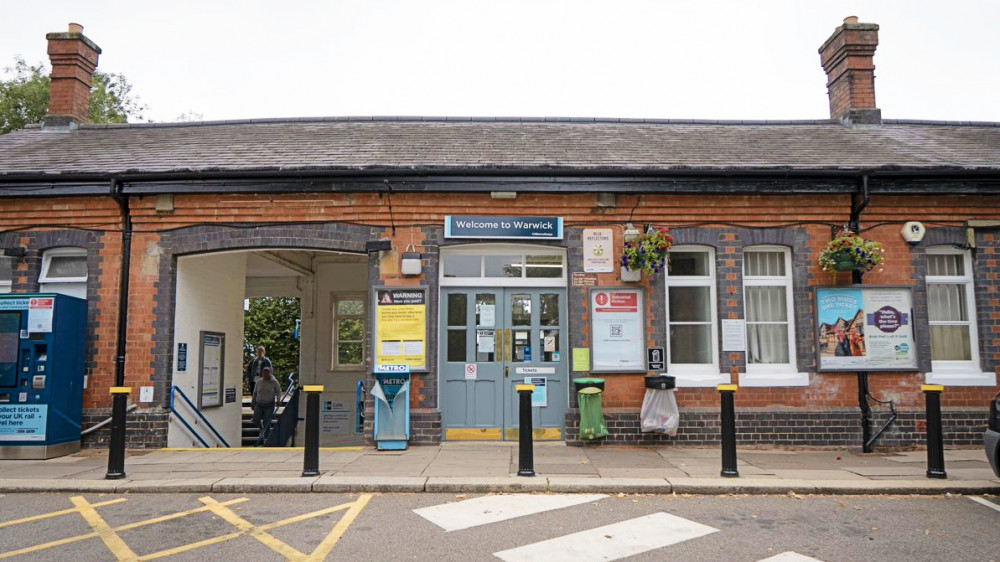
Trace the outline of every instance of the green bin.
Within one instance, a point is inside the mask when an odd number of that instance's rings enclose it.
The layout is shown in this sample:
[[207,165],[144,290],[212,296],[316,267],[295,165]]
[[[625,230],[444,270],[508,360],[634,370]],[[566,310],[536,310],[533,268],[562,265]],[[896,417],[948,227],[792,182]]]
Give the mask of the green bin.
[[602,438],[608,435],[608,431],[603,414],[602,401],[603,389],[592,386],[580,389],[578,393],[578,399],[580,411],[580,438],[590,440]]

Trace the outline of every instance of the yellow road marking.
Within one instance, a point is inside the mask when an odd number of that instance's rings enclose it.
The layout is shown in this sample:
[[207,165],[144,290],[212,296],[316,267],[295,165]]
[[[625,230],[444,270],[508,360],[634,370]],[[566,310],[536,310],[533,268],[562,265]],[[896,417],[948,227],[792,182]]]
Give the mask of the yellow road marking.
[[276,522],[259,526],[258,528],[265,531],[321,516],[338,511],[347,509],[354,505],[354,502],[350,502],[296,516]]
[[[0,559],[13,557],[18,555],[30,553],[94,538],[99,535],[95,532],[70,537],[0,554]],[[118,532],[142,527],[179,518],[198,513],[209,511],[208,505],[192,509],[124,525],[114,528],[113,531]],[[249,498],[239,498],[222,502],[221,505],[231,505],[249,501]],[[127,501],[124,497],[119,499],[95,504],[91,504],[94,508],[110,504]],[[77,507],[66,511],[72,513],[78,512]]]
[[112,553],[119,560],[136,560],[137,556],[111,528],[90,503],[83,496],[74,496],[69,499],[77,508],[80,514],[93,529]]
[[[64,515],[77,513],[79,509],[74,507],[67,509],[24,518],[0,523],[0,528],[31,522]],[[127,501],[126,497],[92,504],[91,505],[95,508],[119,503]]]
[[239,516],[227,507],[222,506],[215,500],[209,496],[205,496],[198,499],[208,506],[211,512],[238,528],[242,532],[247,533],[266,546],[288,558],[301,558],[306,555]]
[[204,540],[142,556],[140,560],[144,561],[151,560],[182,553],[200,548],[234,539],[244,535],[245,533],[241,531]]
[[356,518],[371,500],[373,494],[367,493],[361,495],[353,504],[352,506],[337,523],[328,535],[316,548],[307,559],[311,561],[320,561],[325,560],[340,539]]

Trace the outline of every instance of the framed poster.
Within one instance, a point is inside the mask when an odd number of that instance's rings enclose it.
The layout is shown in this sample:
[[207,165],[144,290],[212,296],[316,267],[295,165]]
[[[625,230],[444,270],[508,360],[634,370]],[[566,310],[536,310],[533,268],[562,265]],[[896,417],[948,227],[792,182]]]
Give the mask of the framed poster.
[[646,373],[646,342],[644,293],[642,289],[634,288],[592,288],[590,293],[591,343],[591,373]]
[[918,371],[918,359],[913,324],[913,307],[912,286],[847,286],[843,287],[815,287],[817,360],[818,371]]
[[225,333],[201,331],[199,338],[200,345],[199,362],[198,397],[198,409],[217,407],[221,407],[223,403],[225,340]]
[[583,229],[583,247],[584,273],[602,273],[613,272],[617,261],[614,256],[613,229]]
[[421,287],[380,288],[374,289],[374,297],[373,301],[375,326],[373,333],[375,340],[375,364],[408,365],[411,371],[427,371],[427,341],[428,337],[427,308],[427,288]]

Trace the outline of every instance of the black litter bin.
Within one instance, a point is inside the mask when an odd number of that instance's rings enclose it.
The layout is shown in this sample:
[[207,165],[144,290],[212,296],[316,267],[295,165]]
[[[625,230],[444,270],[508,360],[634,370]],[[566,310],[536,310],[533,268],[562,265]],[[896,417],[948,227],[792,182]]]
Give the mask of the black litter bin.
[[675,377],[667,375],[651,375],[645,377],[645,388],[657,390],[666,390],[675,388]]

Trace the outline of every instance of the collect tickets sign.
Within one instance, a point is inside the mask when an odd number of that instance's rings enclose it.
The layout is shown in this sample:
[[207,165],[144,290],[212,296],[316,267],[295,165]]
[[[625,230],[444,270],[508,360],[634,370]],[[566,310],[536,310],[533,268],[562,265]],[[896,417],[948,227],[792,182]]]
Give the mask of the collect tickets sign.
[[913,331],[912,296],[911,289],[906,287],[860,287],[856,288],[816,288],[816,297],[818,325],[816,336],[819,355],[819,371],[917,370],[917,355]]
[[376,307],[376,364],[386,364],[407,365],[413,370],[426,370],[426,341],[427,333],[426,310],[426,288],[406,288],[404,289],[375,289]]
[[645,334],[643,316],[643,293],[638,289],[603,289],[591,291],[592,347],[592,372],[645,372]]

